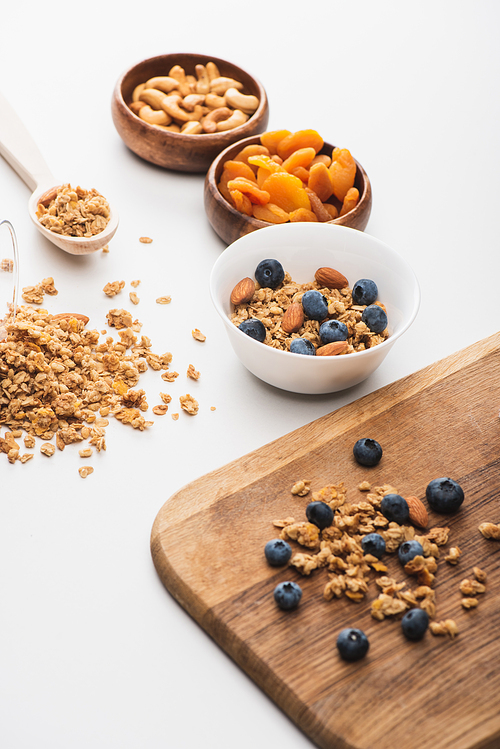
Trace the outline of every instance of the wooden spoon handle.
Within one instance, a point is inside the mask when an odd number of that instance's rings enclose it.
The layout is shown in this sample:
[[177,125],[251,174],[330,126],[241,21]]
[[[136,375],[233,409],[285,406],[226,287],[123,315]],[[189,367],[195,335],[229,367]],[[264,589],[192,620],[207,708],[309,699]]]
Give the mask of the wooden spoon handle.
[[38,186],[43,185],[47,187],[54,185],[55,181],[48,167],[35,142],[19,117],[4,96],[0,92],[0,153],[33,192]]

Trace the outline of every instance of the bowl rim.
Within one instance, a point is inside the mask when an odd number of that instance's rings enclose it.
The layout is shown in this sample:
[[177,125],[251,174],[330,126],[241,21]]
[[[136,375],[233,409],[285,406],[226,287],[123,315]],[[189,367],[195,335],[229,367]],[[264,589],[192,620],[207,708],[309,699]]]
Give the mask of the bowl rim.
[[[241,150],[247,145],[252,145],[260,138],[260,134],[254,134],[228,145],[216,157],[208,169],[206,176],[206,183],[210,190],[215,201],[232,215],[234,219],[245,223],[258,229],[274,226],[274,224],[241,213],[233,206],[228,201],[219,191],[216,177],[216,173],[220,165],[227,157],[227,153],[239,146]],[[363,181],[363,191],[356,206],[347,213],[334,219],[321,223],[340,226],[345,226],[347,221],[351,220],[360,215],[366,210],[371,212],[372,194],[371,181],[364,167],[353,157],[357,168],[357,172]],[[324,140],[322,149],[317,153],[322,152],[325,147],[332,149],[336,147],[328,141]]]
[[[291,356],[302,360],[339,362],[348,361],[362,357],[367,358],[382,350],[389,348],[406,332],[413,323],[418,313],[421,302],[421,291],[419,281],[410,263],[389,245],[374,236],[350,227],[328,222],[320,223],[304,223],[299,222],[295,224],[265,225],[268,230],[278,231],[291,226],[303,226],[314,227],[311,231],[324,231],[316,227],[333,226],[329,231],[334,231],[340,234],[356,232],[379,245],[396,257],[409,275],[413,282],[413,306],[408,318],[398,331],[389,335],[389,337],[372,348],[339,356],[311,357],[267,346],[266,349],[278,356]],[[217,259],[212,268],[209,280],[209,289],[213,305],[224,323],[228,331],[233,331],[254,346],[262,347],[264,344],[257,341],[248,336],[234,325],[226,314],[215,292],[215,282],[220,268],[228,257],[227,253],[241,252],[242,249],[233,247],[256,233],[250,233],[238,239],[226,248]],[[341,364],[337,364],[333,366],[348,366]]]
[[[150,132],[156,134],[161,134],[166,137],[172,136],[178,139],[184,139],[192,143],[198,140],[201,145],[209,136],[212,143],[225,143],[229,133],[233,134],[243,130],[249,123],[253,124],[256,118],[264,115],[269,106],[266,90],[261,82],[250,72],[229,60],[202,53],[179,52],[162,54],[140,60],[133,64],[120,75],[115,85],[114,95],[119,104],[131,117],[133,123],[136,119],[138,124],[145,125]],[[246,122],[230,130],[214,133],[188,134],[161,129],[139,118],[127,104],[123,95],[123,85],[126,78],[131,75],[140,66],[157,62],[160,64],[163,59],[171,57],[177,59],[184,57],[198,57],[202,63],[212,61],[219,66],[219,64],[228,65],[252,80],[258,90],[259,105]]]

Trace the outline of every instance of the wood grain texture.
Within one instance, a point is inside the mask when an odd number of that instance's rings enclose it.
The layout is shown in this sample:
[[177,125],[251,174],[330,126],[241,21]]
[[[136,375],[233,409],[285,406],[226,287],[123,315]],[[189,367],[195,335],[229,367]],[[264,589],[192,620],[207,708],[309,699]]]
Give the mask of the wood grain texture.
[[[220,180],[224,164],[228,160],[232,159],[246,145],[260,144],[260,135],[254,135],[229,146],[216,157],[208,170],[205,180],[204,195],[205,211],[212,227],[219,236],[228,244],[253,231],[270,225],[269,223],[241,213],[234,208],[222,195],[217,186]],[[359,190],[360,200],[354,209],[343,216],[325,223],[338,224],[363,231],[367,226],[371,211],[372,203],[372,190],[369,178],[363,167],[356,161],[357,171],[354,185]],[[331,156],[334,146],[325,142],[320,152]]]
[[[200,54],[181,53],[161,55],[144,60],[128,69],[116,83],[112,99],[112,116],[115,127],[128,148],[145,160],[162,167],[177,171],[196,173],[204,173],[219,153],[234,142],[255,134],[265,131],[269,116],[269,108],[266,91],[260,82],[244,70],[226,60]],[[133,113],[128,106],[132,100],[132,94],[135,87],[158,75],[168,75],[169,70],[175,65],[182,66],[187,74],[195,75],[195,64],[205,64],[211,60],[217,65],[222,76],[234,78],[243,84],[245,93],[259,97],[259,106],[255,113],[241,126],[221,133],[197,135],[188,135],[170,132],[146,123]]]
[[[500,334],[495,335],[317,420],[189,484],[171,497],[159,511],[152,530],[151,549],[155,567],[166,588],[208,633],[320,748],[330,749],[438,749],[497,749],[500,745],[500,662],[498,656],[498,633],[500,626],[500,543],[483,539],[477,528],[482,521],[500,522],[499,484],[500,452]],[[389,482],[401,492],[424,499],[427,482],[439,476],[451,476],[463,486],[466,498],[460,512],[444,518],[429,510],[429,527],[446,525],[451,529],[449,545],[459,545],[463,555],[454,568],[440,559],[436,579],[437,619],[454,618],[461,632],[454,641],[427,634],[422,642],[412,644],[402,637],[398,621],[375,621],[370,615],[370,603],[378,595],[373,582],[366,600],[358,604],[345,599],[323,602],[322,591],[327,578],[323,569],[304,579],[292,570],[272,569],[264,562],[263,545],[277,535],[271,521],[291,515],[301,520],[309,498],[294,497],[289,491],[297,479],[310,479],[313,489],[344,480],[350,501],[359,498],[358,484],[367,478],[373,486]],[[346,625],[363,628],[372,643],[367,657],[354,665],[341,662],[335,647],[337,633]],[[470,576],[475,565],[488,573],[487,591],[476,610],[464,611],[460,605],[459,581]],[[278,581],[296,579],[304,589],[301,604],[295,612],[279,612],[271,595]],[[381,463],[372,469],[358,466],[351,455],[354,442],[365,435],[377,439],[385,449]],[[389,555],[389,574],[406,579],[396,559]]]

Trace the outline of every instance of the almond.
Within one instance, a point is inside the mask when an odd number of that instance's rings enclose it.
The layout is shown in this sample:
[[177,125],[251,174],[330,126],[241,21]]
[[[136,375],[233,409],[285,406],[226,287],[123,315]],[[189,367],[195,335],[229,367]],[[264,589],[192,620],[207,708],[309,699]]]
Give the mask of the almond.
[[282,330],[286,333],[296,332],[303,325],[304,319],[304,313],[302,304],[298,303],[292,303],[286,310],[282,319],[281,326]]
[[345,341],[339,341],[330,343],[320,347],[316,349],[316,355],[323,356],[334,356],[342,353],[346,351],[348,347],[348,343]]
[[333,289],[340,289],[345,287],[348,285],[348,281],[344,275],[332,268],[328,267],[320,267],[315,274],[315,279],[321,287],[325,287]]
[[51,316],[51,320],[60,320],[65,319],[69,320],[73,318],[77,320],[81,321],[86,325],[89,321],[89,317],[86,316],[79,313],[59,313]]
[[233,289],[230,296],[231,302],[235,305],[243,304],[251,300],[255,291],[255,282],[251,278],[247,277],[239,282]]
[[424,528],[428,525],[428,513],[422,501],[415,496],[410,496],[405,498],[409,508],[410,514],[410,521],[415,525]]

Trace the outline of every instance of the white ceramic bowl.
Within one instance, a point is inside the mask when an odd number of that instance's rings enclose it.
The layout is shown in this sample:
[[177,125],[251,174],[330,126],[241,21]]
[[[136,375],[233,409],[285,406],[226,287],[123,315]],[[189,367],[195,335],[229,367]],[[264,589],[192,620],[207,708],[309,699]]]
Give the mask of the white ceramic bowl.
[[[420,304],[420,291],[417,279],[408,263],[395,251],[382,242],[363,232],[339,225],[297,222],[267,227],[239,238],[225,249],[213,266],[210,281],[210,291],[213,303],[225,326],[234,351],[247,369],[263,381],[284,390],[305,394],[319,394],[339,391],[355,385],[369,377],[382,362],[392,347],[410,326],[415,318]],[[350,287],[360,278],[371,278],[377,283],[380,299],[387,309],[390,337],[372,349],[346,355],[314,357],[278,350],[256,341],[238,329],[229,319],[232,308],[229,295],[236,284],[246,276],[254,278],[254,271],[259,262],[267,258],[277,258],[295,282],[304,283],[314,280],[314,273],[320,267],[333,267],[347,277]]]

